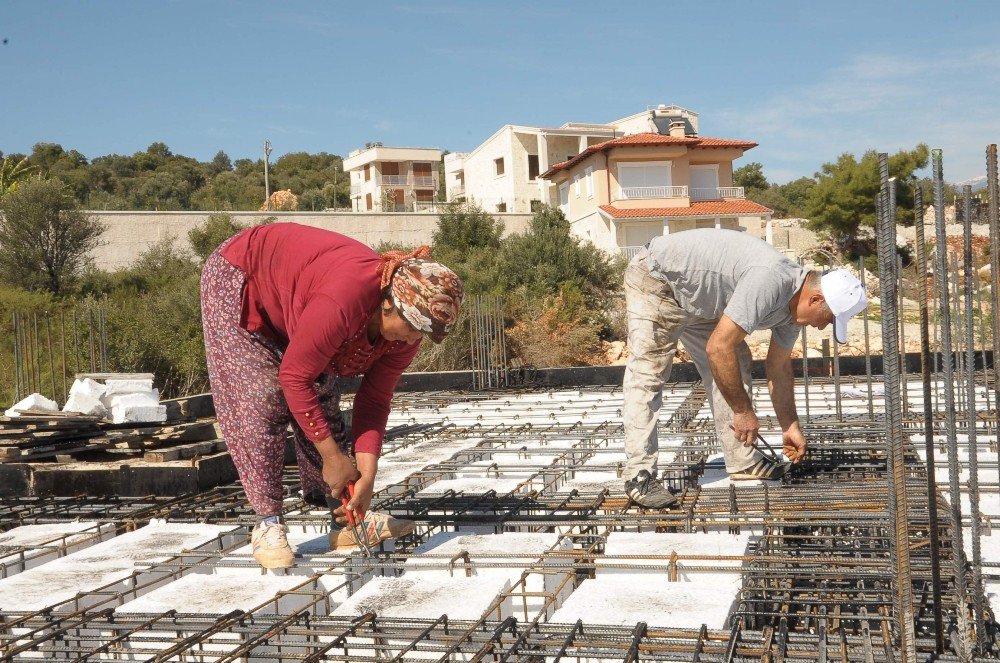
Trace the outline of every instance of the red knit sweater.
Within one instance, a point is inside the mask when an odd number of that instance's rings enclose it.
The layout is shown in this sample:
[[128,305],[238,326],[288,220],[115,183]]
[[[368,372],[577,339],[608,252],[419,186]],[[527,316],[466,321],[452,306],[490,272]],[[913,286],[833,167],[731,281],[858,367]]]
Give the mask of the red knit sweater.
[[331,433],[322,412],[314,384],[321,372],[346,377],[364,375],[355,399],[352,424],[355,452],[379,454],[394,391],[399,377],[415,356],[420,345],[379,340],[373,346],[367,342],[366,326],[379,305],[379,258],[369,247],[338,233],[291,223],[276,223],[247,229],[236,236],[221,253],[227,261],[246,272],[248,279],[242,300],[241,327],[268,336],[285,349],[279,371],[279,380],[295,422],[314,440],[321,440]]

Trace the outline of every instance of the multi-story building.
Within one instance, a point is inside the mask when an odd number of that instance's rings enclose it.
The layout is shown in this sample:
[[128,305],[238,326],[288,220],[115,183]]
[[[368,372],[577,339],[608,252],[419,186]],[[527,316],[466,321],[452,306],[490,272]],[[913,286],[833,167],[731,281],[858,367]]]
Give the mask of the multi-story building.
[[410,212],[433,211],[439,186],[438,164],[442,161],[441,150],[434,148],[385,147],[380,145],[361,150],[352,151],[343,163],[344,170],[350,173],[352,210],[358,212]]
[[698,130],[698,114],[676,106],[660,106],[608,123],[600,124],[569,122],[555,128],[504,125],[472,152],[447,154],[444,159],[447,199],[451,201],[463,199],[474,200],[490,212],[531,212],[539,202],[551,203],[554,195],[549,182],[538,176],[553,164],[570,159],[592,146],[610,139],[633,133],[648,132],[667,133],[670,123],[683,122],[687,132],[695,136]]
[[556,195],[553,201],[570,221],[573,234],[609,252],[621,251],[630,256],[655,236],[694,228],[711,227],[746,230],[771,242],[771,210],[744,198],[743,187],[733,187],[733,161],[758,144],[751,141],[689,136],[687,123],[675,120],[665,133],[635,133],[589,146],[573,157],[555,164],[539,177],[555,186]]

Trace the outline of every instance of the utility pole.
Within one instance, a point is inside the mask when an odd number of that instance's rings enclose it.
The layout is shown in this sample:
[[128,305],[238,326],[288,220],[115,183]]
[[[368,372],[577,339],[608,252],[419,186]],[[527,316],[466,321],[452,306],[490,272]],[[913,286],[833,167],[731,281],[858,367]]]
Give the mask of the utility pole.
[[271,211],[271,205],[269,181],[269,155],[271,154],[272,150],[269,140],[265,139],[264,144],[265,163],[264,164],[265,183],[266,203],[267,211]]

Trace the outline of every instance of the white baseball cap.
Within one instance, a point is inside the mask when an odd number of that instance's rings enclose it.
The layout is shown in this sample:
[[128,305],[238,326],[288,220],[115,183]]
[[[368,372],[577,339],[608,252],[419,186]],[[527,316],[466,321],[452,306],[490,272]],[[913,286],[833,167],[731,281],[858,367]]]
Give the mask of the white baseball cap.
[[847,343],[847,324],[851,317],[864,310],[868,304],[864,286],[859,279],[845,269],[835,269],[821,276],[821,291],[828,306],[835,317],[834,326],[835,338],[838,343]]

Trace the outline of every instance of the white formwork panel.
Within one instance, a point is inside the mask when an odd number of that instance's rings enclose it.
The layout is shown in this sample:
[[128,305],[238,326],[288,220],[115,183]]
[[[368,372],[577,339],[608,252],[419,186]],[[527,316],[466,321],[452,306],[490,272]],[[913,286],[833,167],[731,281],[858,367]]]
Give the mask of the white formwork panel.
[[91,521],[25,525],[0,533],[0,578],[9,577],[26,570],[37,567],[65,555],[73,553],[110,538],[114,536],[114,526]]
[[[659,581],[667,579],[670,573],[670,555],[678,554],[677,570],[677,581],[695,583],[701,586],[716,586],[726,590],[739,586],[744,563],[740,558],[745,555],[748,543],[754,538],[748,532],[736,535],[721,532],[695,533],[613,532],[607,536],[604,556],[595,559],[596,577],[631,575],[647,573],[662,577]],[[726,570],[714,571],[685,570],[689,567],[709,567],[720,567]]]
[[556,494],[566,494],[576,490],[581,495],[596,495],[606,490],[613,496],[624,496],[624,479],[617,472],[603,471],[581,471],[577,470],[567,474],[567,480],[557,487],[555,491]]
[[455,469],[453,473],[455,478],[516,478],[522,480],[545,470],[563,454],[555,453],[517,452],[512,451],[496,451],[491,454],[491,458],[472,462]]
[[467,496],[484,495],[494,490],[499,497],[515,492],[523,482],[521,479],[496,478],[462,478],[460,479],[447,479],[435,481],[417,493],[417,498],[424,498],[439,497],[450,491]]
[[[206,546],[210,547],[222,536],[222,545],[228,545],[236,539],[225,536],[233,533],[236,527],[152,521],[149,525],[0,581],[0,612],[38,611],[43,608],[60,606],[72,600],[78,593],[91,591],[110,584],[120,591],[130,589],[124,581],[134,574],[187,551],[196,552]],[[108,598],[100,595],[89,595],[81,599],[81,606]],[[152,586],[142,591],[152,590]]]
[[639,622],[644,622],[651,628],[700,628],[703,623],[710,629],[723,629],[736,598],[737,586],[732,587],[732,591],[722,590],[716,586],[701,586],[695,582],[652,582],[649,573],[606,575],[584,581],[549,619],[549,623],[573,624],[581,619],[585,625],[633,626]]

